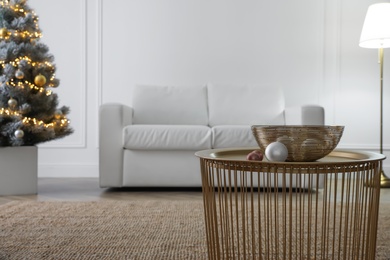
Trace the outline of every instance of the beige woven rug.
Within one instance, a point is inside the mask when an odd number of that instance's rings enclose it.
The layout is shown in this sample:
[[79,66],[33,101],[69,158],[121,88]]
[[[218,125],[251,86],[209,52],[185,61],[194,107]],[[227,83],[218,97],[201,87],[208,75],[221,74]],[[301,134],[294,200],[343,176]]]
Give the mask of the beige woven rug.
[[[136,201],[111,202],[11,202],[0,206],[0,260],[23,259],[114,259],[207,259],[203,207],[202,201]],[[377,259],[390,259],[390,205],[380,207],[377,255]]]

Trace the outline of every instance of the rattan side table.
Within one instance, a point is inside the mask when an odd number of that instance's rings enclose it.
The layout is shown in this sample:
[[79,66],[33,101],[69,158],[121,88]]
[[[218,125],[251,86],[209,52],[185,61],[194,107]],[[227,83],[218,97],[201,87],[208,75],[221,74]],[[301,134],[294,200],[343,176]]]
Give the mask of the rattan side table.
[[261,162],[246,160],[246,155],[256,148],[234,148],[199,151],[195,154],[200,158],[208,252],[209,259],[360,259],[375,259],[380,189],[380,174],[384,155],[368,152],[335,150],[327,156],[315,162],[269,162],[265,160]]

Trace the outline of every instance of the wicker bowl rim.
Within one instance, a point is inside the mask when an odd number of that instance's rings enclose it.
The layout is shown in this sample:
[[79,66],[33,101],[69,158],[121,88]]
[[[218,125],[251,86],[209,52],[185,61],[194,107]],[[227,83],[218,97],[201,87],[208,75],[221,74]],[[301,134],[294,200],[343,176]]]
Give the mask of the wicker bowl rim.
[[[273,142],[279,141],[286,145],[289,154],[286,161],[295,162],[315,161],[326,156],[336,148],[343,134],[345,126],[333,125],[252,125],[251,128],[256,141],[258,143],[260,150],[264,153],[267,145]],[[273,131],[272,134],[261,137],[259,132],[263,133],[268,131]]]

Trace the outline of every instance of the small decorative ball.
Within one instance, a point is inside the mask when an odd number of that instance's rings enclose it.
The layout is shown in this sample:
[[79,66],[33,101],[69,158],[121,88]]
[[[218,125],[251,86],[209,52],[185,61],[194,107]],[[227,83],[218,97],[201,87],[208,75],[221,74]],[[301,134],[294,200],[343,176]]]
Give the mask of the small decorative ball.
[[15,73],[15,77],[18,79],[23,79],[24,77],[24,75],[23,70],[22,72],[19,68]]
[[7,29],[5,28],[1,28],[0,31],[0,36],[3,38],[7,38],[5,37],[9,36],[9,33]]
[[17,100],[13,98],[11,98],[8,100],[8,104],[10,108],[14,109],[18,104]]
[[274,142],[272,143],[271,143],[266,147],[265,154],[268,160],[271,161],[284,162],[287,158],[288,154],[288,150],[287,148],[283,143],[279,142]]
[[16,138],[21,139],[22,139],[24,135],[24,131],[20,129],[19,129],[17,130],[16,130],[14,134]]
[[34,80],[34,82],[37,86],[42,87],[46,84],[46,77],[41,74],[40,74],[36,76]]
[[263,153],[262,155],[261,151],[257,150],[255,150],[253,151],[247,155],[246,159],[248,160],[252,160],[261,161],[263,160]]

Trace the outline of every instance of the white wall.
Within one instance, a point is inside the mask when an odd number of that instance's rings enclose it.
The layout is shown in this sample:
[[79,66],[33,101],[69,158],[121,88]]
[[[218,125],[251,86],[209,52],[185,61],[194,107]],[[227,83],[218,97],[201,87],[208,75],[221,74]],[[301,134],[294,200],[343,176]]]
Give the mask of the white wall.
[[[305,101],[318,103],[318,91],[321,85],[323,42],[323,9],[320,1],[303,0],[295,1],[265,1],[189,0],[185,1],[175,0],[150,0],[142,1],[104,0],[103,5],[103,102],[118,101],[129,103],[132,87],[137,83],[164,84],[204,84],[208,82],[219,83],[253,83],[283,85],[289,97],[288,103],[295,103]],[[120,91],[111,91],[113,86],[119,86]]]
[[[39,146],[39,177],[98,176],[98,108],[101,103],[112,102],[123,102],[131,105],[132,88],[136,83],[178,85],[214,83],[245,83],[283,86],[289,105],[310,103],[323,105],[326,109],[326,123],[346,126],[339,148],[360,149],[378,151],[379,143],[379,68],[376,50],[359,48],[358,43],[366,11],[369,5],[378,1],[328,0],[264,1],[254,0],[50,0],[30,0],[29,4],[38,14],[44,35],[42,40],[47,44],[55,58],[58,69],[57,76],[62,82],[57,90],[62,104],[70,106],[72,111],[70,116],[75,132],[71,137]],[[390,157],[389,131],[390,125],[390,71],[386,65],[390,63],[390,51],[385,50],[384,144],[385,152]],[[385,162],[386,171],[390,173],[390,159]]]

